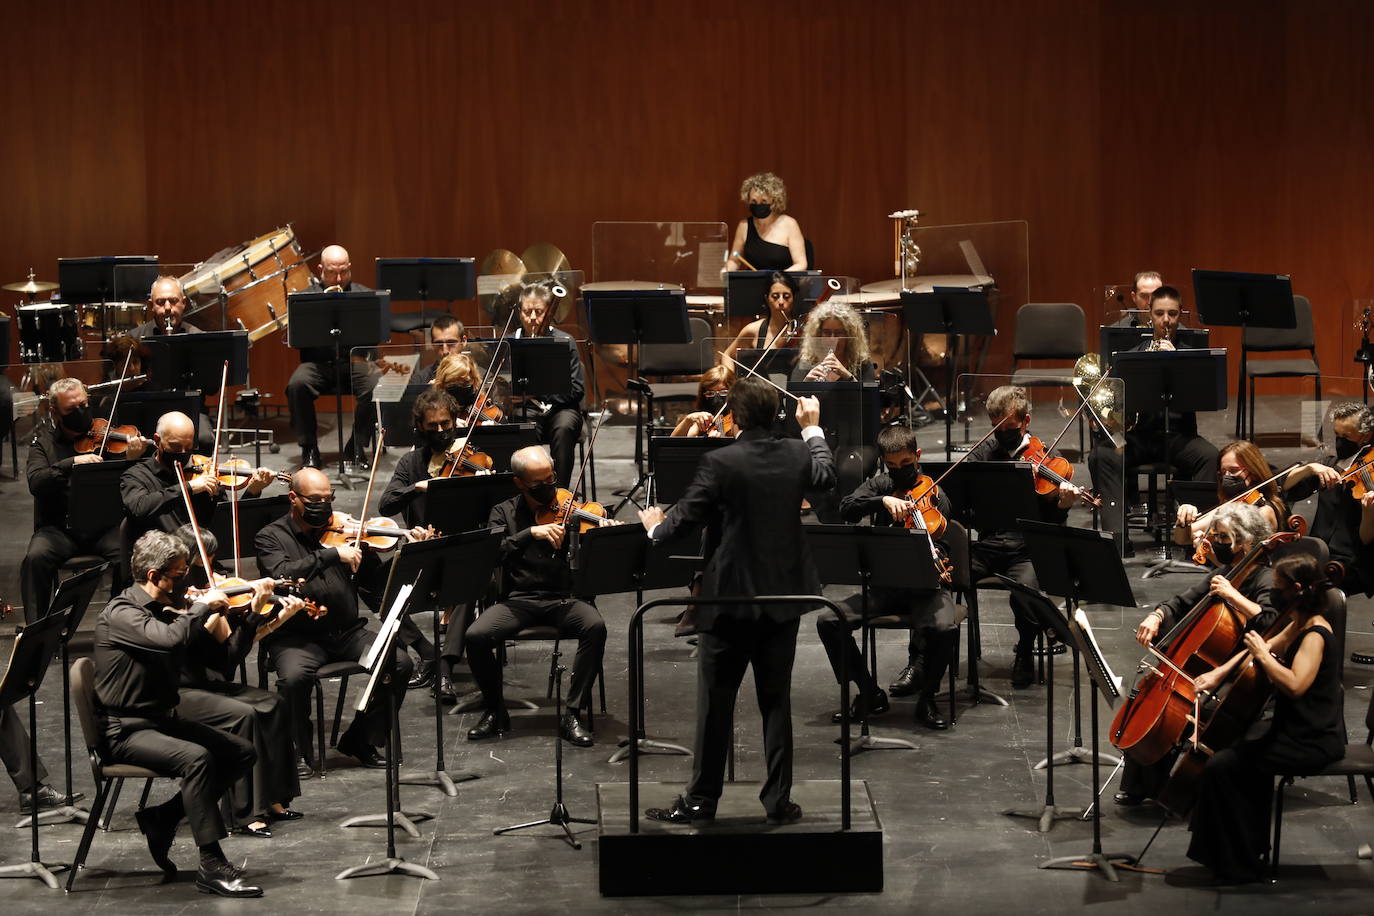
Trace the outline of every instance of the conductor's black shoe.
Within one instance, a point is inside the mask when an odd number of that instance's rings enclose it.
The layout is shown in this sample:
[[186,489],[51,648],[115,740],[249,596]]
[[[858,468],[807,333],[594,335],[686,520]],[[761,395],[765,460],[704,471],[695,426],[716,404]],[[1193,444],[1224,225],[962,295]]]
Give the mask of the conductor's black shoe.
[[510,730],[510,718],[508,713],[504,711],[498,714],[490,711],[485,711],[476,725],[468,731],[467,736],[468,740],[475,741],[483,740],[501,735]]
[[[881,715],[889,711],[890,705],[887,693],[881,689],[876,689],[870,698],[868,712],[870,717]],[[852,723],[860,720],[862,709],[863,698],[861,694],[855,696],[851,703],[849,718]],[[841,716],[838,712],[832,715],[831,721],[838,724],[841,720]]]
[[1016,689],[1022,689],[1030,686],[1035,681],[1035,672],[1031,644],[1027,642],[1017,643],[1012,667],[1011,680],[1012,687]]
[[922,678],[923,671],[919,666],[907,665],[900,673],[895,681],[889,686],[888,691],[892,697],[905,697],[915,693]]
[[245,883],[242,872],[225,862],[223,866],[212,867],[202,866],[197,873],[196,888],[203,893],[235,898],[263,897],[263,888]]
[[438,681],[435,691],[441,703],[448,705],[452,705],[457,702],[458,696],[456,689],[451,680],[447,677],[441,676]]
[[140,830],[144,834],[149,851],[155,863],[167,874],[176,874],[177,868],[168,855],[174,839],[176,824],[167,822],[156,807],[137,811],[135,817]]
[[797,822],[801,819],[803,813],[801,807],[790,799],[785,801],[774,811],[767,814],[767,824],[778,826]]
[[70,800],[57,790],[48,784],[39,784],[35,792],[25,791],[20,793],[20,813],[30,815],[33,811],[34,796],[36,793],[39,810],[54,808],[73,803],[84,797],[84,793],[74,792]]
[[376,748],[368,744],[364,741],[351,735],[346,734],[338,741],[337,748],[340,753],[355,758],[366,768],[379,769],[386,767],[386,761]]
[[560,724],[560,735],[562,739],[577,747],[590,747],[594,745],[593,733],[584,727],[575,713],[567,711]]
[[1124,807],[1137,807],[1145,803],[1146,799],[1144,795],[1135,793],[1131,793],[1123,791],[1118,791],[1113,797],[1115,804]]
[[436,665],[433,660],[422,659],[416,666],[414,674],[408,682],[407,689],[423,689],[431,686],[434,682]]
[[918,699],[914,715],[915,721],[933,730],[945,730],[949,728],[949,722],[941,715],[939,706],[933,694],[923,694]]
[[648,808],[645,813],[648,818],[653,820],[677,824],[687,824],[714,820],[715,810],[702,805],[689,805],[682,796],[677,796],[669,808]]

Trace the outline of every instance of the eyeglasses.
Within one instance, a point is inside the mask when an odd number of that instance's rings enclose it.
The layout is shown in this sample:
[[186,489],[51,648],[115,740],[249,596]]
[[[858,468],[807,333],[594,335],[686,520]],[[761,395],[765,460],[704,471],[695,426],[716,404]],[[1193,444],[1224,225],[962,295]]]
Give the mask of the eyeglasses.
[[317,505],[332,502],[334,498],[334,494],[332,492],[324,496],[318,497],[307,497],[295,492],[295,494],[298,499],[307,504]]

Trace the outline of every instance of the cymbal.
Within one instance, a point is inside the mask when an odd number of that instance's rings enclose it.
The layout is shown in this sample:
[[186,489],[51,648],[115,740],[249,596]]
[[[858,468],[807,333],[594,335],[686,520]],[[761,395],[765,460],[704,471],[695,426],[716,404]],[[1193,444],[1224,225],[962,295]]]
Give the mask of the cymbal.
[[8,284],[0,287],[7,291],[29,294],[34,294],[59,289],[59,284],[54,282],[36,280],[31,276],[27,281]]
[[504,249],[494,249],[483,259],[479,275],[508,274],[518,275],[525,272],[526,268],[522,260],[511,251]]
[[494,249],[483,259],[477,280],[478,302],[487,315],[491,316],[494,323],[503,326],[507,312],[513,306],[521,277],[526,269],[522,260],[511,251],[504,249]]

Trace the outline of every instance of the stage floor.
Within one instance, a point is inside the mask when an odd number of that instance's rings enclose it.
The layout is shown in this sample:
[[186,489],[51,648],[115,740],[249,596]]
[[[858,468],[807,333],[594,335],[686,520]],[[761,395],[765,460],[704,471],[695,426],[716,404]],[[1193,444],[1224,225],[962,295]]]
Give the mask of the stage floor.
[[[338,826],[347,816],[383,810],[381,776],[334,755],[327,778],[306,780],[295,806],[306,818],[280,827],[272,840],[231,837],[223,847],[268,892],[264,903],[276,913],[446,913],[480,908],[489,913],[610,912],[851,908],[882,912],[1055,914],[1084,907],[1115,913],[1352,913],[1373,911],[1374,863],[1356,858],[1358,844],[1374,842],[1374,821],[1363,785],[1359,806],[1348,805],[1344,780],[1310,778],[1290,792],[1284,829],[1282,878],[1277,886],[1215,887],[1185,856],[1188,832],[1178,824],[1165,827],[1143,864],[1165,870],[1164,875],[1123,872],[1119,885],[1092,874],[1037,869],[1047,859],[1091,850],[1091,823],[1064,819],[1042,836],[1031,822],[1002,816],[1004,808],[1037,806],[1043,797],[1045,773],[1031,769],[1044,752],[1044,687],[1013,691],[1008,682],[1014,636],[1004,593],[984,594],[984,686],[1008,698],[1010,706],[961,704],[957,726],[939,734],[912,725],[910,700],[897,700],[887,715],[875,720],[875,734],[910,738],[918,749],[871,751],[853,759],[853,777],[867,782],[884,831],[885,889],[881,894],[603,899],[597,892],[596,826],[578,831],[585,848],[574,852],[552,828],[493,837],[497,827],[545,817],[553,800],[553,712],[543,697],[548,647],[524,644],[511,650],[510,694],[538,701],[540,711],[513,711],[514,729],[504,740],[472,745],[462,737],[477,715],[444,716],[448,768],[480,773],[451,800],[432,788],[401,787],[405,808],[433,812],[419,839],[398,836],[398,854],[437,871],[440,881],[393,877],[335,881],[338,870],[385,856],[384,830]],[[107,834],[98,834],[75,894],[68,900],[32,879],[5,885],[5,913],[34,913],[67,907],[110,912],[170,913],[209,903],[193,887],[195,851],[184,828],[172,856],[187,869],[173,885],[164,887],[132,820],[139,787],[129,786]],[[609,714],[597,716],[594,749],[565,748],[565,799],[574,817],[596,817],[598,784],[624,783],[627,766],[607,761],[626,732],[626,633],[632,599],[624,595],[599,602],[610,632],[605,661]],[[799,641],[793,699],[797,779],[835,779],[838,772],[835,684],[809,619]],[[694,662],[663,611],[651,615],[647,629],[648,722],[650,735],[691,745],[694,716]],[[0,471],[0,501],[16,519],[14,534],[0,542],[0,594],[17,597],[17,570],[27,541],[30,497],[7,463]],[[1139,854],[1159,820],[1154,810],[1121,811],[1111,803],[1115,780],[1104,789],[1103,845],[1108,852]],[[1129,676],[1141,654],[1130,633],[1143,611],[1091,608],[1090,617],[1116,672]],[[433,719],[425,695],[412,695],[402,710],[408,772],[433,765]],[[632,479],[630,429],[604,429],[597,451],[601,496]],[[759,722],[747,683],[737,706],[738,779],[762,778]],[[41,751],[55,783],[61,783],[60,680],[51,676],[40,694]],[[1137,558],[1127,561],[1140,606],[1185,588],[1195,574],[1175,573],[1142,582],[1138,575],[1151,558],[1147,539],[1136,534]],[[1374,669],[1346,664],[1346,719],[1354,740],[1362,740]],[[1055,770],[1056,801],[1067,808],[1090,802],[1090,767],[1076,764]],[[1351,602],[1347,649],[1374,652],[1374,606],[1362,597]],[[688,757],[651,755],[643,759],[642,781],[680,785],[691,775]],[[43,827],[42,852],[47,862],[70,861],[80,834],[79,825]],[[905,635],[886,631],[879,636],[881,679],[887,683],[904,663]],[[1072,744],[1069,667],[1061,661],[1055,748]],[[27,860],[28,832],[0,830],[0,863]],[[17,797],[0,789],[0,824],[17,819]],[[74,763],[76,788],[91,795],[91,775],[82,754]],[[338,508],[356,512],[361,489],[338,494]],[[296,454],[289,445],[270,462],[285,469]],[[158,782],[152,799],[166,798],[171,783]],[[643,806],[665,805],[672,799],[641,796]],[[928,430],[922,442],[933,453],[935,432]],[[383,480],[397,457],[384,459]]]

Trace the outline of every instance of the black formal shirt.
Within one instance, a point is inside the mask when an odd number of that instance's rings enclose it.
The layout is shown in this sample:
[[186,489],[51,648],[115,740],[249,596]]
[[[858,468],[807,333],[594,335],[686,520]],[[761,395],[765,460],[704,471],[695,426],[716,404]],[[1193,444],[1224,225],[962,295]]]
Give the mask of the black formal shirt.
[[[557,328],[550,327],[543,337],[557,339],[566,341],[569,353],[569,366],[571,385],[568,392],[560,394],[543,394],[536,392],[527,393],[548,405],[554,410],[563,409],[580,409],[585,392],[585,376],[576,341],[572,335]],[[512,335],[516,339],[528,339],[521,327]]]
[[416,488],[415,483],[430,479],[429,466],[432,452],[426,447],[419,447],[402,456],[398,461],[391,478],[380,500],[379,509],[383,515],[394,516],[400,513],[407,528],[423,525],[425,514],[425,492]]
[[49,526],[65,529],[68,509],[68,485],[75,458],[78,454],[73,445],[61,432],[46,424],[39,424],[30,445],[26,465],[26,475],[29,489],[34,498],[34,528]]
[[[1362,516],[1360,502],[1352,496],[1349,488],[1343,486],[1319,490],[1317,500],[1317,506],[1309,534],[1327,543],[1331,559],[1341,562],[1348,570],[1354,566],[1367,566],[1374,558],[1374,545],[1366,544],[1361,540],[1359,532]],[[1319,482],[1315,476],[1298,483],[1284,494],[1290,504],[1306,499],[1318,490]],[[1339,460],[1329,454],[1320,463],[1341,471],[1348,469],[1350,462]]]
[[322,546],[316,533],[303,531],[289,513],[260,530],[255,540],[255,549],[262,574],[273,578],[304,579],[301,596],[327,608],[327,612],[317,620],[304,613],[298,613],[267,639],[271,639],[279,633],[318,638],[348,632],[365,624],[359,613],[358,583],[373,581],[381,565],[375,551],[364,548],[362,563],[356,578],[340,559],[336,548]]
[[[1016,527],[1002,530],[979,530],[977,543],[1007,549],[1024,549],[1024,537]],[[1057,494],[1048,496],[1037,496],[1037,504],[1039,508],[1039,521],[1054,524],[1062,524],[1068,519],[1069,509],[1059,507]],[[999,445],[995,437],[991,437],[969,453],[969,461],[1008,461],[1015,460],[1010,453]]]
[[200,687],[212,682],[223,682],[232,680],[239,664],[244,661],[252,650],[260,623],[265,619],[263,615],[249,611],[231,618],[230,623],[232,628],[229,637],[222,643],[211,634],[208,639],[197,640],[183,656],[180,672],[180,685],[188,687]]
[[503,591],[506,596],[520,598],[562,598],[568,596],[571,583],[566,540],[562,549],[555,549],[546,541],[535,538],[529,529],[535,525],[535,517],[521,494],[493,506],[487,526],[503,533],[500,550],[504,579]]
[[187,614],[180,614],[151,597],[138,585],[133,585],[111,600],[98,616],[95,631],[94,648],[96,700],[102,709],[115,715],[155,718],[167,715],[178,703],[178,686],[185,654],[203,641],[215,641],[204,625],[214,612],[207,604],[196,603]]
[[[132,544],[144,533],[153,529],[171,533],[190,520],[175,472],[164,465],[153,452],[131,466],[120,477],[121,496],[128,522],[128,542]],[[213,512],[215,498],[205,493],[193,493],[190,498],[200,525],[209,525]]]

